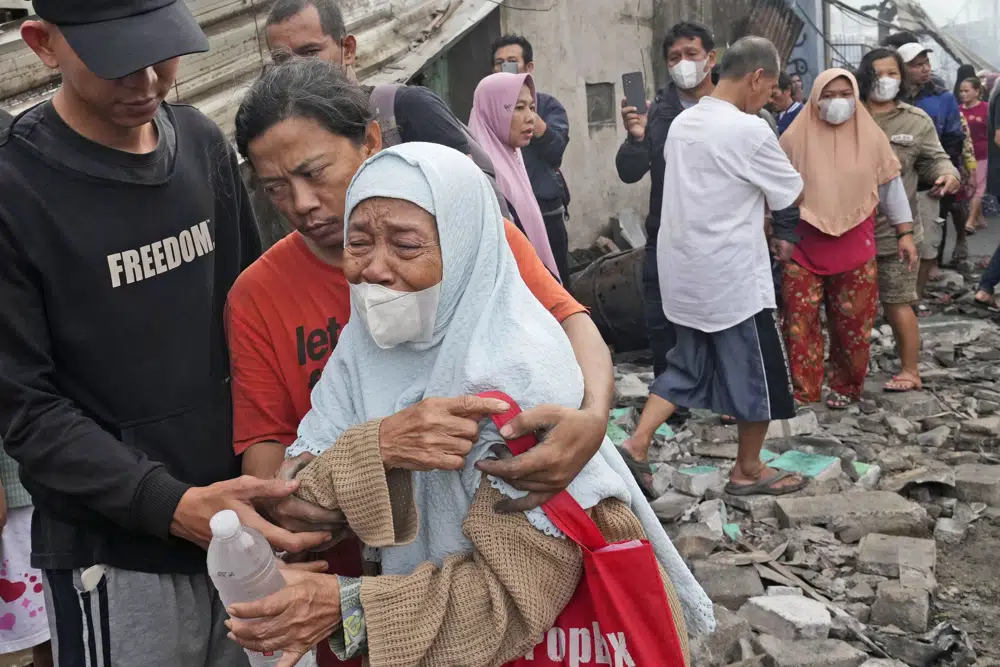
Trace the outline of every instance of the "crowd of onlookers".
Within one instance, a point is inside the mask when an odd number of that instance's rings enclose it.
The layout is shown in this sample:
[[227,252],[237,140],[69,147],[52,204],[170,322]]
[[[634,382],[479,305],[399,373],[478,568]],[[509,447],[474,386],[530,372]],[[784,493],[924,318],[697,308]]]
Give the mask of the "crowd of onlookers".
[[[0,426],[0,472],[6,499],[0,571],[0,653],[35,647],[36,667],[246,665],[243,650],[285,652],[281,667],[315,653],[320,665],[501,665],[526,655],[567,652],[557,641],[538,644],[572,596],[584,564],[580,552],[539,508],[567,489],[609,542],[650,540],[661,584],[686,654],[686,633],[712,630],[712,607],[641,496],[651,493],[648,448],[659,425],[702,407],[739,426],[739,456],[726,489],[734,495],[784,494],[804,487],[805,478],[765,467],[759,456],[768,425],[818,401],[841,410],[860,398],[868,368],[868,343],[879,303],[896,335],[902,369],[885,391],[919,391],[919,298],[941,256],[951,215],[961,260],[966,236],[982,226],[984,189],[993,191],[996,101],[982,102],[995,77],[962,77],[953,93],[931,74],[927,49],[906,33],[866,55],[855,72],[827,69],[806,93],[767,39],[746,36],[720,53],[709,29],[686,21],[670,28],[662,46],[671,81],[642,110],[623,101],[624,140],[614,160],[623,182],[651,178],[643,293],[656,380],[634,436],[617,449],[604,436],[614,388],[611,357],[592,320],[567,289],[569,190],[560,168],[570,134],[565,108],[535,87],[533,46],[521,36],[506,35],[490,46],[495,71],[478,83],[468,126],[426,87],[361,85],[353,74],[357,48],[335,0],[277,0],[263,28],[274,63],[249,87],[236,115],[235,145],[194,107],[164,102],[174,85],[180,56],[208,50],[208,41],[181,0],[109,0],[100,5],[34,0],[37,18],[22,23],[22,39],[62,80],[52,98],[7,121],[0,137]],[[288,558],[287,587],[263,600],[224,609],[204,568],[210,518],[230,508]],[[264,251],[239,160],[294,231]],[[1000,267],[998,252],[975,299],[990,308]],[[515,458],[501,446],[542,431],[544,441]],[[500,390],[527,409],[501,429],[513,406],[486,391]],[[827,315],[829,366],[825,360],[821,308]],[[610,649],[598,634],[594,651]]]

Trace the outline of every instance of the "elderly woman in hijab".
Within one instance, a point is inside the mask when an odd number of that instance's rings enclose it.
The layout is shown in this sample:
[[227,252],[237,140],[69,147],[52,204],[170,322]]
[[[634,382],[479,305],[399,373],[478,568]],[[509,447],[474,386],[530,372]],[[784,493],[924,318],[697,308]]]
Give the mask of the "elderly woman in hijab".
[[515,222],[528,237],[539,256],[552,273],[563,282],[568,280],[568,248],[564,221],[552,220],[548,228],[533,192],[521,151],[533,139],[536,101],[533,79],[530,74],[497,73],[482,79],[475,92],[469,127],[472,134],[490,157],[496,170],[496,180],[510,207]]
[[[504,439],[488,419],[471,451],[462,451],[458,470],[411,472],[384,465],[379,452],[380,433],[392,432],[395,414],[429,396],[448,397],[499,389],[527,408],[543,404],[571,408],[581,402],[584,385],[569,342],[555,320],[530,295],[504,242],[501,212],[487,180],[470,160],[450,148],[411,142],[370,158],[354,178],[347,196],[344,270],[350,284],[352,315],[314,392],[309,411],[287,456],[317,457],[298,473],[301,499],[343,512],[351,528],[369,547],[381,547],[381,576],[353,578],[291,572],[289,587],[262,601],[233,607],[232,634],[247,648],[300,654],[332,632],[331,645],[343,659],[366,651],[371,665],[498,666],[526,654],[552,625],[579,583],[582,564],[580,550],[558,532],[541,509],[509,515],[496,512],[496,502],[524,494],[481,471],[483,459],[506,452]],[[649,539],[664,573],[649,586],[665,586],[686,653],[684,621],[693,632],[709,632],[715,626],[711,603],[685,566],[614,447],[607,440],[568,489],[610,541]]]
[[803,403],[820,401],[824,377],[824,342],[819,315],[820,305],[825,305],[830,344],[827,407],[841,410],[860,398],[868,368],[871,330],[876,316],[878,294],[875,233],[876,208],[883,212],[896,235],[900,260],[912,271],[917,269],[918,255],[912,235],[912,215],[900,174],[901,168],[888,140],[859,99],[858,84],[850,71],[834,68],[819,74],[805,108],[779,142],[803,178],[804,186],[798,229],[801,239],[790,262],[785,265],[782,284],[783,322],[796,401]]

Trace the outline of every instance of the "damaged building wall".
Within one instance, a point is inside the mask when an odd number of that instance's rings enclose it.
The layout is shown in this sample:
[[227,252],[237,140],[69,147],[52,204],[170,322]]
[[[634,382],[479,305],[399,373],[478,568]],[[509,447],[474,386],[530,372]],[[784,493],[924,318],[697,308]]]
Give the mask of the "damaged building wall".
[[[206,53],[182,57],[175,88],[167,100],[194,104],[231,135],[242,88],[260,73],[268,57],[263,26],[273,0],[185,0],[208,37],[211,49]],[[433,0],[339,0],[349,31],[359,36],[358,73],[362,79],[407,53],[426,27],[458,0],[447,2]],[[58,84],[58,73],[45,67],[19,37],[20,20],[0,25],[0,107],[16,114],[51,96]]]
[[720,48],[746,34],[764,35],[776,43],[786,63],[803,24],[785,0],[608,0],[585,2],[578,0],[506,0],[501,11],[502,31],[522,34],[531,41],[535,51],[536,70],[535,76],[539,90],[552,94],[564,104],[569,115],[571,139],[562,165],[572,196],[568,226],[571,247],[587,246],[607,230],[609,220],[625,208],[646,216],[649,190],[648,178],[635,185],[625,185],[618,178],[614,163],[617,148],[626,136],[618,113],[622,95],[621,74],[642,70],[650,99],[668,78],[660,47],[667,28],[685,19],[701,22],[713,29]]
[[587,246],[607,228],[609,219],[626,207],[645,214],[649,193],[648,179],[631,186],[619,181],[614,162],[615,153],[626,136],[620,119],[621,75],[626,72],[643,71],[649,95],[653,95],[653,0],[606,0],[599,2],[582,2],[578,0],[507,0],[501,11],[502,31],[524,34],[534,46],[538,89],[555,96],[566,107],[570,124],[570,141],[562,166],[572,195],[568,228],[571,247]]

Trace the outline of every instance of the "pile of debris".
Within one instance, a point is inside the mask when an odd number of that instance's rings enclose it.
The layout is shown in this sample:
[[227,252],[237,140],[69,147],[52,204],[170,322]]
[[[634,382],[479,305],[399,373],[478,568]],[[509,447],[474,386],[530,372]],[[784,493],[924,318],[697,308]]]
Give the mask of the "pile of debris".
[[[886,325],[873,333],[872,373],[864,400],[842,412],[808,407],[790,421],[772,423],[762,456],[772,467],[801,473],[812,480],[804,490],[785,496],[731,496],[724,489],[737,452],[736,427],[723,425],[717,416],[697,410],[679,433],[661,426],[650,454],[658,498],[651,504],[686,561],[715,604],[718,626],[714,635],[692,639],[695,667],[717,667],[736,663],[750,667],[872,667],[948,665],[967,667],[977,661],[976,648],[988,654],[1000,650],[995,641],[974,643],[949,615],[934,623],[942,599],[960,597],[964,590],[938,590],[938,549],[956,549],[982,522],[1000,522],[1000,328],[987,312],[963,302],[964,293],[953,301],[942,301],[934,315],[921,320],[924,391],[904,394],[883,393],[881,386],[898,368],[891,331]],[[609,420],[608,437],[620,444],[634,428],[653,377],[640,352],[617,357],[616,384],[618,406]]]

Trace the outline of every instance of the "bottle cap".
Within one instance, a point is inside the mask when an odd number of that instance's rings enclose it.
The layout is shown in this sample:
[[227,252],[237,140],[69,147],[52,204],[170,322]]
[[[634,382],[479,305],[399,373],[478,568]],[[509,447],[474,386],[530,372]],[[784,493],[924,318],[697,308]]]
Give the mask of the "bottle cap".
[[210,521],[210,527],[214,538],[227,539],[232,537],[239,533],[241,529],[241,524],[238,516],[234,510],[222,510],[214,515]]

